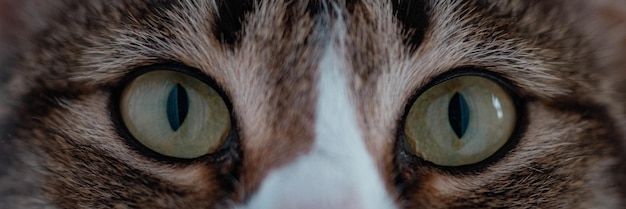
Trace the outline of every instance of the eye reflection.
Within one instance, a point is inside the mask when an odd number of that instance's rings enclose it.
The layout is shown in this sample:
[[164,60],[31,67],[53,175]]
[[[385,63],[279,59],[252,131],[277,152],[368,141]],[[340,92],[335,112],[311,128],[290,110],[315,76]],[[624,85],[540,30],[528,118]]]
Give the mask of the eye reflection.
[[492,95],[492,102],[493,106],[496,110],[496,114],[498,119],[502,119],[504,115],[501,104],[498,98],[494,95]]

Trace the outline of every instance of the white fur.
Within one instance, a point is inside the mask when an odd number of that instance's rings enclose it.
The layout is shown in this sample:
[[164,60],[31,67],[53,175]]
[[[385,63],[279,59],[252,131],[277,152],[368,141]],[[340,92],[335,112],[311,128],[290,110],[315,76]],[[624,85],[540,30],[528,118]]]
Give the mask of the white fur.
[[[331,45],[325,53],[320,65],[320,79],[318,83],[319,96],[317,106],[315,130],[316,135],[313,150],[288,165],[271,172],[263,182],[258,192],[251,200],[246,208],[374,208],[379,209],[396,208],[386,190],[376,167],[366,148],[361,131],[357,123],[355,107],[351,102],[346,75],[345,64],[340,56],[344,47]],[[344,31],[340,27],[338,39],[342,40]]]

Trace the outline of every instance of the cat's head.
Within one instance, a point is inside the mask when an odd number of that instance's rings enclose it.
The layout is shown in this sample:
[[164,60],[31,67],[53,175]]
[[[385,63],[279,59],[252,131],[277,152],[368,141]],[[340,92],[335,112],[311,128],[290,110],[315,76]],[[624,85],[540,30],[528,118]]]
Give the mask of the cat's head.
[[407,0],[315,1],[183,0],[171,1],[58,1],[54,3],[4,0],[1,37],[2,76],[0,158],[6,164],[0,168],[0,207],[115,208],[463,208],[510,207],[571,208],[621,208],[625,190],[623,174],[626,92],[624,3],[608,1],[583,2],[547,1],[411,1]]

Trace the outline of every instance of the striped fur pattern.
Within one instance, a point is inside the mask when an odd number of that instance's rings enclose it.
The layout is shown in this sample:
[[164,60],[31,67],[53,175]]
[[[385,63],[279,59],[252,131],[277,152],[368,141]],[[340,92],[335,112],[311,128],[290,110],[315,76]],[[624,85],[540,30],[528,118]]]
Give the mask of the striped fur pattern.
[[[51,2],[0,0],[0,64],[0,208],[424,208],[625,208],[626,193],[626,34],[626,5],[622,1],[496,0],[312,0],[308,1],[220,0],[119,0],[55,1]],[[403,148],[403,138],[397,136],[410,98],[439,75],[462,68],[471,68],[498,75],[509,81],[524,103],[520,137],[510,150],[492,162],[470,169],[444,169],[418,160]],[[126,75],[143,66],[173,64],[191,67],[212,78],[231,101],[236,133],[221,153],[189,161],[173,162],[153,158],[129,146],[114,117],[114,93]]]

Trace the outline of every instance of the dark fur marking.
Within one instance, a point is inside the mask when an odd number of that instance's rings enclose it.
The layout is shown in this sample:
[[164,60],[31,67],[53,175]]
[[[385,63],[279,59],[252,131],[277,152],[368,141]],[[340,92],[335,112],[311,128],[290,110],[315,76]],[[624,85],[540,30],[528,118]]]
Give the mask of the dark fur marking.
[[47,116],[50,110],[55,109],[60,107],[59,100],[76,100],[81,96],[87,94],[80,89],[74,89],[70,88],[54,90],[52,89],[36,89],[36,88],[27,94],[19,101],[21,105],[18,104],[16,112],[20,112],[24,115],[30,115],[32,118],[23,118],[15,121],[25,122],[23,120],[30,120],[34,117],[40,117]]
[[404,37],[403,38],[404,43],[409,47],[411,52],[414,52],[421,44],[423,42],[426,31],[429,26],[428,11],[428,6],[426,2],[422,0],[391,0],[391,3],[394,15],[401,24],[402,24],[403,28]]
[[239,41],[241,37],[240,37],[239,33],[243,26],[243,22],[247,14],[253,10],[253,1],[249,0],[222,0],[217,2],[217,10],[219,15],[216,19],[215,23],[214,34],[217,39],[223,43],[230,45],[232,45]]
[[364,3],[360,0],[346,0],[346,6],[347,10],[351,13],[356,9],[354,8],[358,5],[356,4],[360,4]]
[[323,11],[326,9],[322,0],[312,0],[307,3],[306,10],[310,16],[311,17],[315,17]]

